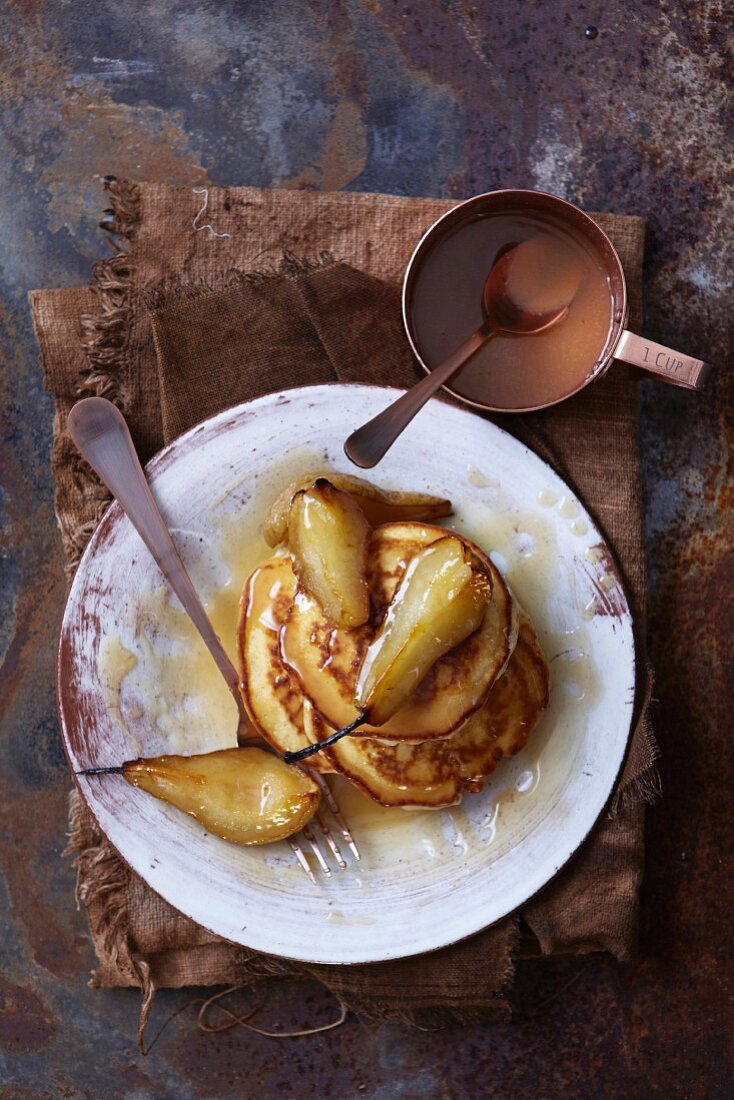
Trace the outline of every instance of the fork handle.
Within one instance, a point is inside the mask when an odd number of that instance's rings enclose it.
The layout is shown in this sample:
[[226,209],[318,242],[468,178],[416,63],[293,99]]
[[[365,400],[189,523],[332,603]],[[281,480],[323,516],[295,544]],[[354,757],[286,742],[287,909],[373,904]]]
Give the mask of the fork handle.
[[239,677],[209,619],[176,548],[144,474],[126,423],[120,411],[108,400],[96,396],[78,401],[69,412],[68,429],[74,443],[116,499],[154,558],[162,573],[196,627],[242,712],[243,705],[239,687]]

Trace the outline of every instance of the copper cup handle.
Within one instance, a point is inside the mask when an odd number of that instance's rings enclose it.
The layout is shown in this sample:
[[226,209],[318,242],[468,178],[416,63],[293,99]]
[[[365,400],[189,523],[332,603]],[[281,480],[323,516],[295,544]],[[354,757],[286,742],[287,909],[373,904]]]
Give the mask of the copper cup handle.
[[659,377],[668,382],[688,389],[699,390],[703,388],[711,373],[711,365],[702,361],[651,341],[625,330],[622,334],[614,352],[615,358],[623,360]]

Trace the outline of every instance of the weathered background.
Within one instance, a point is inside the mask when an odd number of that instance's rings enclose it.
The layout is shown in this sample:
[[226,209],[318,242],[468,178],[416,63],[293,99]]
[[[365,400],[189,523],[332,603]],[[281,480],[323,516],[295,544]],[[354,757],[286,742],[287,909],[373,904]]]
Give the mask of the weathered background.
[[[0,230],[3,528],[0,629],[2,724],[0,790],[3,932],[0,940],[0,1098],[373,1097],[713,1097],[732,1096],[731,790],[732,638],[732,389],[726,330],[732,282],[732,73],[726,38],[733,14],[717,2],[638,0],[470,3],[466,0],[261,0],[197,3],[193,0],[31,0],[0,4]],[[209,1037],[195,1031],[191,1007],[174,1019],[147,1060],[134,1050],[137,995],[87,990],[92,955],[84,922],[73,906],[73,870],[62,860],[68,778],[56,726],[52,663],[65,590],[49,468],[52,407],[43,387],[25,299],[28,288],[84,283],[106,247],[99,228],[104,173],[189,184],[251,184],[461,197],[500,186],[543,187],[591,208],[638,214],[648,219],[646,334],[718,363],[720,374],[702,397],[647,381],[641,388],[640,419],[646,496],[651,650],[658,671],[656,716],[665,796],[651,811],[640,960],[626,969],[597,956],[519,966],[515,1022],[422,1033],[392,1024],[369,1029],[353,1019],[325,1036],[278,1042],[237,1031]],[[296,1021],[317,1011],[306,990],[290,990],[274,1008],[279,1020]],[[184,993],[160,995],[153,1024],[190,999]]]

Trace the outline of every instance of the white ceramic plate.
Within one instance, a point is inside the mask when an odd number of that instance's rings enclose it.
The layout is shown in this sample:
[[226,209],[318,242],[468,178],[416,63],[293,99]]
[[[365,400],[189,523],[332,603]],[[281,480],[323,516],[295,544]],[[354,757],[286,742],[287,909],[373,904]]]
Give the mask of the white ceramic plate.
[[[516,910],[555,875],[586,837],[607,801],[623,760],[633,711],[635,674],[632,624],[625,596],[599,531],[562,481],[533,453],[495,426],[467,411],[432,401],[405,432],[373,476],[382,486],[433,491],[454,501],[457,512],[450,522],[492,552],[535,624],[552,671],[551,706],[523,753],[499,767],[482,792],[465,797],[460,807],[438,812],[371,811],[369,803],[339,788],[362,852],[362,862],[313,886],[297,867],[287,844],[242,849],[209,836],[197,822],[125,783],[120,776],[82,778],[81,790],[104,833],[135,871],[173,906],[222,937],[259,950],[306,961],[349,964],[416,955],[464,938]],[[235,708],[204,650],[163,587],[159,572],[116,504],[105,515],[78,569],[66,608],[59,651],[58,685],[64,740],[74,770],[167,751],[205,751],[233,743]],[[192,430],[154,459],[147,468],[152,487],[189,567],[231,650],[238,594],[248,572],[267,551],[256,535],[268,502],[293,475],[325,466],[354,473],[341,448],[346,434],[393,399],[396,391],[373,387],[332,385],[292,390],[231,409]]]

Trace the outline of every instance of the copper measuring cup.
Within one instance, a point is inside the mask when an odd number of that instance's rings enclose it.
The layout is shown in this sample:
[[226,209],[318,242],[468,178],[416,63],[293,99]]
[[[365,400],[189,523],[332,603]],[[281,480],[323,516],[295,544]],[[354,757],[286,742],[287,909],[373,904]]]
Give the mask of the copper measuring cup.
[[587,378],[573,388],[541,404],[528,403],[525,407],[508,409],[470,398],[447,385],[446,390],[465,404],[488,411],[528,412],[554,405],[577,392],[606,373],[615,358],[634,365],[672,384],[695,390],[702,389],[711,371],[709,364],[627,331],[629,309],[625,276],[619,256],[609,238],[591,217],[574,205],[548,193],[528,190],[508,189],[478,195],[454,207],[435,222],[421,238],[408,264],[403,283],[403,321],[410,345],[420,364],[428,374],[431,369],[424,360],[412,322],[414,296],[425,258],[443,236],[462,224],[483,215],[514,211],[530,217],[534,214],[550,216],[576,230],[599,258],[607,275],[613,301],[612,316],[605,344],[596,364],[589,364],[590,372]]

